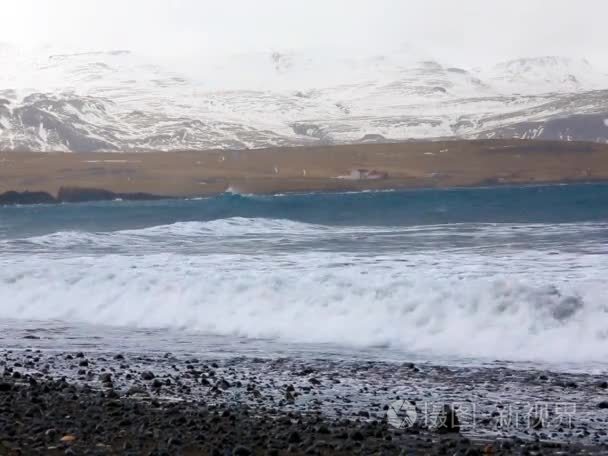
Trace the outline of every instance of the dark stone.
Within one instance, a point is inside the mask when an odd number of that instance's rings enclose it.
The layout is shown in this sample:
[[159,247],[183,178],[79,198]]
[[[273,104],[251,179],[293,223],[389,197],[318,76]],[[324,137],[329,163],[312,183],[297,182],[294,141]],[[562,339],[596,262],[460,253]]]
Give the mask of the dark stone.
[[141,394],[145,394],[146,392],[147,391],[143,388],[138,386],[132,386],[127,390],[127,394],[130,395]]
[[543,422],[541,417],[539,416],[532,416],[530,421],[530,425],[533,430],[539,430],[543,428]]
[[361,431],[357,430],[350,435],[350,439],[354,441],[362,441],[366,438],[365,437]]
[[182,445],[182,441],[178,438],[176,437],[172,437],[167,441],[167,445],[170,446],[180,446]]
[[238,446],[233,449],[233,456],[250,456],[253,452],[248,448],[244,446]]
[[12,390],[12,385],[8,383],[3,383],[5,382],[1,383],[0,384],[0,392],[7,392]]
[[68,187],[61,187],[58,193],[57,199],[62,202],[78,202],[101,201],[111,201],[117,199],[118,197],[116,193],[110,191],[99,189]]
[[603,409],[608,409],[608,401],[603,401],[598,404],[598,408]]
[[119,397],[119,395],[113,390],[109,390],[106,394],[106,398],[111,399],[118,399]]
[[103,201],[112,201],[118,199],[140,201],[165,199],[166,197],[144,193],[117,193],[102,189],[71,187],[61,187],[58,193],[57,200],[60,202],[80,202]]
[[28,192],[30,191],[21,192],[9,191],[4,193],[0,194],[0,205],[16,205],[23,204],[21,205],[40,204],[50,204],[57,203],[57,201],[51,194],[44,192]]
[[510,441],[506,440],[502,442],[501,443],[501,448],[504,450],[508,451],[512,449],[513,448],[513,444]]
[[290,444],[296,444],[301,442],[302,441],[299,433],[295,431],[294,430],[288,437],[287,442]]
[[458,417],[456,413],[450,406],[446,404],[438,415],[436,425],[436,431],[440,433],[460,433],[460,425]]
[[295,372],[295,375],[300,376],[306,376],[311,374],[315,372],[312,368],[306,368],[298,372]]
[[216,384],[216,387],[225,390],[231,388],[231,384],[223,378]]
[[329,428],[325,425],[322,425],[318,428],[317,432],[321,434],[330,434],[330,432]]
[[155,377],[155,376],[152,372],[148,371],[146,371],[141,374],[141,378],[144,380],[149,381],[153,380]]

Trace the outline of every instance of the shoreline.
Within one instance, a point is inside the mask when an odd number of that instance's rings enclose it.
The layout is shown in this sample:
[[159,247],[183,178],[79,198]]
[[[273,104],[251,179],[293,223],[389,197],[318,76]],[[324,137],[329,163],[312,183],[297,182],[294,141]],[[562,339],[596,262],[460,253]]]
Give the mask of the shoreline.
[[[49,205],[112,201],[157,201],[180,200],[184,201],[202,198],[210,198],[225,195],[255,195],[266,196],[320,194],[346,194],[376,192],[394,192],[436,190],[454,191],[459,190],[475,190],[509,188],[525,188],[582,185],[608,185],[608,179],[601,179],[597,180],[565,181],[553,181],[530,183],[502,183],[491,185],[475,185],[440,187],[394,187],[367,189],[353,189],[298,191],[286,191],[279,193],[274,192],[266,193],[236,193],[227,191],[202,195],[182,196],[167,196],[143,193],[115,193],[106,189],[80,188],[69,188],[70,197],[54,196],[46,192],[40,191],[27,191],[22,192],[11,190],[0,194],[0,206]],[[59,190],[61,196],[63,188]]]
[[[565,430],[544,422],[517,433],[506,430],[489,434],[471,433],[467,426],[466,397],[456,406],[460,426],[440,429],[434,427],[444,419],[437,415],[431,428],[421,420],[410,427],[397,424],[387,411],[397,398],[412,401],[420,417],[426,399],[449,385],[454,394],[468,394],[465,385],[473,385],[472,397],[485,398],[484,390],[509,391],[505,381],[526,384],[528,393],[542,383],[565,394],[564,401],[582,391],[597,397],[604,393],[605,384],[595,386],[596,378],[538,371],[517,372],[506,369],[456,369],[437,366],[375,362],[336,364],[285,358],[271,359],[248,358],[208,359],[182,354],[80,352],[36,350],[36,335],[27,333],[30,349],[0,349],[0,405],[5,411],[0,417],[0,454],[79,454],[88,450],[100,454],[229,454],[246,456],[256,454],[404,454],[457,454],[470,455],[567,454],[598,455],[606,453],[606,438],[600,422],[603,409],[593,413],[597,426],[588,418]],[[495,415],[484,411],[480,417],[480,426],[496,420]],[[408,393],[396,388],[397,384],[408,385],[416,391]],[[444,393],[441,405],[456,403]],[[443,386],[431,386],[438,380]]]
[[[608,182],[608,145],[599,144],[516,140],[476,140],[471,141],[413,142],[400,143],[223,151],[124,153],[100,153],[0,152],[0,192],[7,201],[6,192],[42,192],[60,201],[87,200],[185,198],[212,196],[231,191],[244,194],[262,194],[328,192],[428,188],[452,188],[511,185],[531,185],[557,183]],[[74,193],[62,197],[62,191],[79,189],[80,196]],[[98,192],[96,197],[84,196],[84,192]]]

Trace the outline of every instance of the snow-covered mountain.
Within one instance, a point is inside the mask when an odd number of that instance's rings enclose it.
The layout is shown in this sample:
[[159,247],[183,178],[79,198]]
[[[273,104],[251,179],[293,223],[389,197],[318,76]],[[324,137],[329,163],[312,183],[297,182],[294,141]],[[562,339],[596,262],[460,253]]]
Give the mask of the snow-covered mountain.
[[555,57],[520,59],[478,69],[456,68],[430,60],[407,49],[385,55],[365,56],[331,53],[278,52],[159,63],[125,51],[74,53],[26,52],[0,44],[0,150],[73,151],[132,151],[229,148],[233,149],[374,141],[449,138],[532,138],[608,142],[608,76],[594,69],[587,61]]

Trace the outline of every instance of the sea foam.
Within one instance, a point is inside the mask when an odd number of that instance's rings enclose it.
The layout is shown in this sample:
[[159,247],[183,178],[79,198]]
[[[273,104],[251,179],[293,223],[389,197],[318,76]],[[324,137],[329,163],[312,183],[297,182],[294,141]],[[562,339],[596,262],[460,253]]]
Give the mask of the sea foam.
[[[472,249],[403,251],[352,253],[341,251],[312,250],[247,253],[215,251],[198,254],[166,247],[190,239],[192,248],[197,244],[214,243],[231,235],[238,237],[267,235],[276,240],[311,236],[318,241],[333,231],[326,227],[286,221],[237,219],[211,222],[189,222],[135,230],[100,233],[69,232],[12,241],[0,258],[0,318],[19,320],[55,320],[114,326],[197,331],[206,334],[274,339],[278,341],[320,344],[328,343],[354,347],[386,347],[431,355],[559,362],[597,361],[608,357],[608,311],[603,280],[607,269],[602,255],[515,249],[498,255]],[[419,231],[438,237],[438,227],[421,227]],[[348,226],[342,234],[347,238],[362,232]],[[125,242],[131,247],[110,253]],[[372,237],[376,229],[368,227],[363,230]],[[486,225],[480,232],[493,229]],[[151,245],[159,246],[153,254]]]

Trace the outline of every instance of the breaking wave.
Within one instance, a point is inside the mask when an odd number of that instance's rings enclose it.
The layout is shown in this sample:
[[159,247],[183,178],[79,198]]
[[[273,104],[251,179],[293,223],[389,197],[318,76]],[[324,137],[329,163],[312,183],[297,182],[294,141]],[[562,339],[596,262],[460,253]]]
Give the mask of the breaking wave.
[[[608,356],[608,306],[601,281],[575,281],[554,286],[543,280],[534,280],[533,274],[498,274],[491,277],[458,274],[458,262],[464,258],[419,259],[405,265],[393,258],[365,263],[344,255],[313,253],[274,258],[233,255],[196,256],[165,254],[135,256],[111,255],[56,259],[43,256],[0,264],[0,318],[67,321],[126,327],[166,328],[220,335],[275,339],[281,341],[322,344],[327,343],[358,347],[388,347],[445,356],[488,357],[493,359],[562,361],[567,362],[601,360]],[[467,260],[480,267],[484,259],[472,257]]]
[[[0,253],[14,253],[54,251],[64,253],[72,251],[79,255],[89,249],[94,252],[135,253],[165,251],[168,247],[177,252],[180,248],[195,249],[208,245],[216,247],[230,243],[248,244],[260,242],[257,247],[261,249],[269,244],[288,246],[299,242],[326,241],[340,241],[340,247],[353,249],[367,247],[391,251],[398,247],[418,248],[425,247],[435,250],[440,247],[479,249],[488,246],[496,248],[498,242],[513,248],[519,245],[528,246],[534,244],[535,248],[559,247],[573,239],[580,240],[583,233],[591,246],[606,239],[608,224],[603,222],[553,224],[463,223],[411,226],[333,226],[278,219],[235,217],[208,221],[188,221],[142,228],[111,231],[60,231],[44,235],[0,240]],[[578,249],[582,249],[585,245],[579,241]]]

